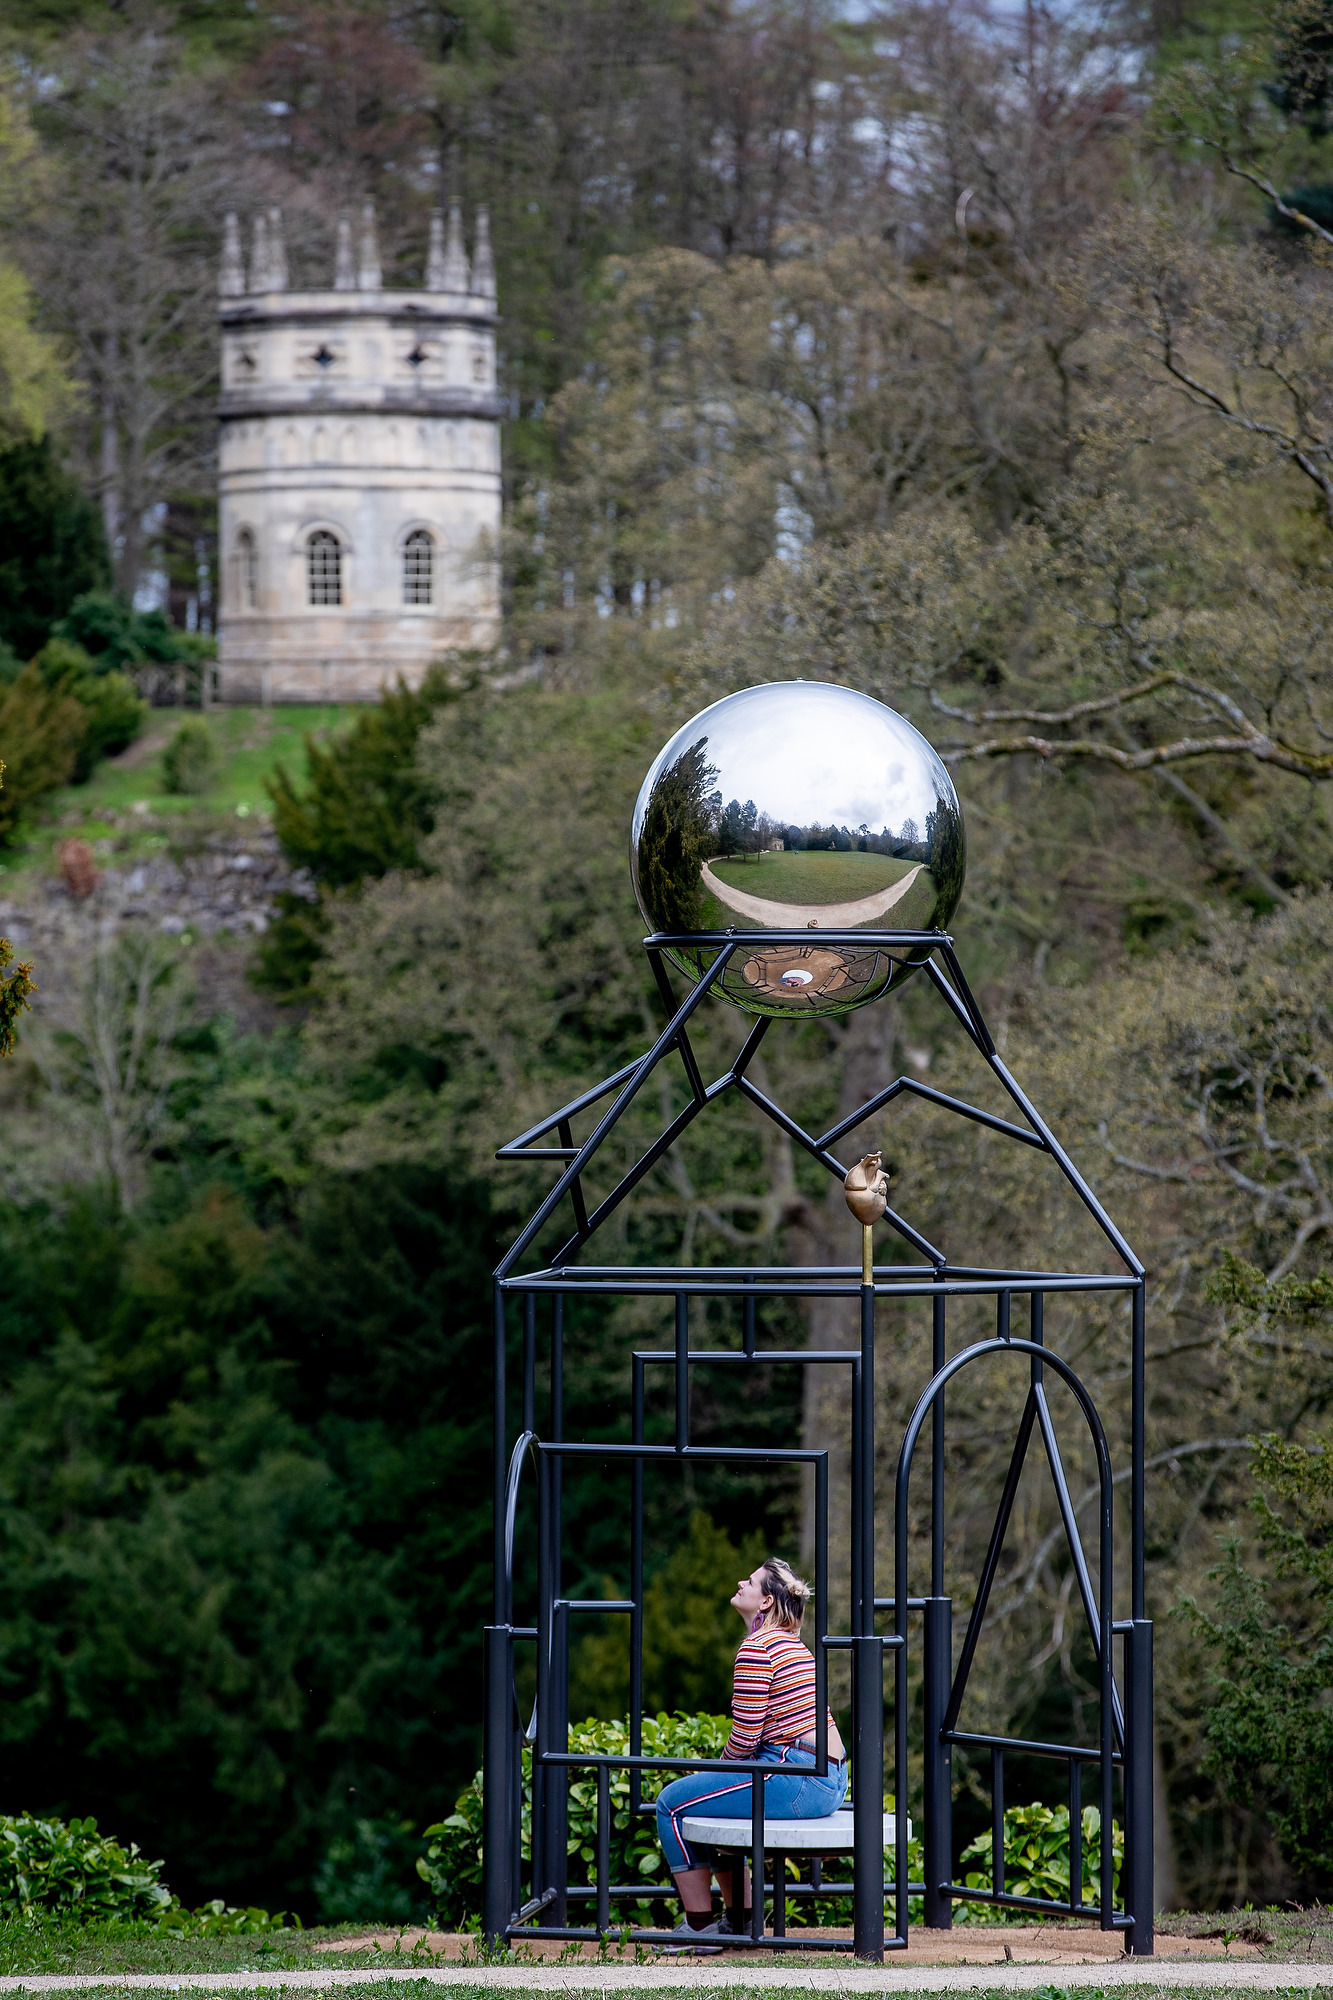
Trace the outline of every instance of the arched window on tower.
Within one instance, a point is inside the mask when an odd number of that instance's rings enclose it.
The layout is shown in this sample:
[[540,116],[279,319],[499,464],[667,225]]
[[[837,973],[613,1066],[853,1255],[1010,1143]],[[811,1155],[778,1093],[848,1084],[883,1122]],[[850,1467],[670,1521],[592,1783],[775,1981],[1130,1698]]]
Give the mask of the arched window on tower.
[[308,602],[315,607],[336,607],[342,604],[341,564],[342,550],[336,535],[327,530],[315,530],[309,537],[307,545]]
[[429,531],[418,529],[408,535],[404,544],[403,563],[403,592],[405,606],[430,606],[433,602],[433,567],[434,543]]
[[237,536],[235,557],[236,577],[236,601],[241,611],[256,611],[259,607],[259,569],[257,545],[253,531],[243,528]]

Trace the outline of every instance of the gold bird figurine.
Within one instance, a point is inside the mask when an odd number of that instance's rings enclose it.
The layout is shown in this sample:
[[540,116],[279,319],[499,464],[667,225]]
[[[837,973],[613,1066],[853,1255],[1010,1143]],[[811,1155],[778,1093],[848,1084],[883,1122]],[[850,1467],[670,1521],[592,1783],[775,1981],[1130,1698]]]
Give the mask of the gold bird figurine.
[[887,1205],[888,1179],[882,1167],[880,1151],[864,1157],[850,1169],[845,1178],[845,1199],[852,1214],[865,1228],[882,1218]]

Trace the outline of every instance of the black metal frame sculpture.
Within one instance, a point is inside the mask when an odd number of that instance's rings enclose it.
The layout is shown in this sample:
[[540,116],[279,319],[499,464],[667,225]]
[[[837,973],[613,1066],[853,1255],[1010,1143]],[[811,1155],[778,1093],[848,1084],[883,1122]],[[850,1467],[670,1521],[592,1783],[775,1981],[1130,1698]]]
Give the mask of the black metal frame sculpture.
[[[642,1769],[751,1772],[754,1905],[745,1947],[852,1950],[864,1960],[907,1946],[909,1893],[923,1896],[926,1927],[948,1928],[955,1899],[1099,1921],[1138,1956],[1152,1952],[1152,1630],[1144,1606],[1144,1267],[1001,1060],[944,932],[824,930],[821,945],[885,951],[903,966],[919,965],[1017,1109],[1020,1124],[901,1076],[817,1138],[757,1089],[746,1072],[773,1019],[759,1017],[727,1073],[705,1085],[687,1026],[735,953],[754,950],[754,935],[658,932],[644,941],[669,1021],[648,1052],[500,1150],[499,1158],[559,1161],[563,1170],[495,1273],[495,1607],[486,1635],[484,1931],[493,1944],[520,1938],[597,1939],[613,1934],[611,1904],[674,1895],[674,1887],[610,1882],[611,1768],[631,1770],[631,1810],[653,1811],[638,1798]],[[784,1885],[775,1896],[775,1935],[764,1933],[764,1764],[645,1757],[642,1753],[643,1498],[645,1465],[682,1459],[810,1465],[815,1481],[817,1771],[827,1770],[827,1654],[845,1649],[852,1663],[853,1937],[849,1940],[784,1935],[787,1898],[838,1892],[837,1884]],[[1051,1157],[1127,1268],[1124,1275],[960,1267],[891,1209],[883,1218],[925,1262],[837,1267],[650,1268],[575,1264],[588,1240],[703,1109],[734,1088],[840,1180],[847,1171],[829,1148],[900,1094],[911,1093]],[[960,1711],[1033,1429],[1040,1431],[1098,1665],[1100,1725],[1096,1745],[1062,1744],[959,1731]],[[756,1363],[852,1370],[850,1629],[828,1632],[828,1453],[691,1444],[689,1367]],[[952,1662],[952,1602],[945,1592],[945,1388],[962,1370],[994,1357],[1024,1357],[1030,1386],[956,1671]],[[674,1346],[633,1353],[632,1440],[610,1444],[566,1441],[563,1432],[563,1313],[569,1295],[658,1296],[675,1300]],[[1131,1315],[1130,1618],[1114,1618],[1112,1471],[1106,1436],[1091,1396],[1070,1366],[1043,1344],[1044,1298],[1066,1292],[1126,1293]],[[883,1299],[932,1301],[933,1366],[903,1439],[897,1466],[893,1597],[875,1596],[875,1304]],[[632,1486],[630,1598],[576,1601],[562,1596],[561,1479],[565,1460],[592,1457],[628,1462]],[[1062,1759],[1069,1768],[1070,1901],[1007,1894],[1003,1839],[1005,1754]],[[631,1620],[630,1754],[573,1756],[568,1748],[570,1618],[614,1611]],[[924,1771],[923,1883],[908,1882],[908,1814],[899,1810],[892,1879],[884,1880],[881,1815],[884,1786],[884,1652],[893,1659],[892,1791],[907,1801],[909,1615],[922,1615]],[[691,1099],[590,1214],[580,1177],[651,1074],[673,1051],[682,1063]],[[993,1888],[985,1893],[954,1881],[950,1760],[954,1743],[991,1753]],[[1046,1369],[1070,1387],[1092,1437],[1101,1489],[1097,1586],[1093,1584],[1046,1395]],[[828,1350],[758,1348],[756,1312],[761,1300],[820,1297],[860,1300],[860,1347]],[[1096,1764],[1102,1829],[1111,1827],[1115,1766],[1122,1769],[1125,1826],[1124,1911],[1113,1908],[1113,1841],[1103,1836],[1098,1903],[1081,1903],[1083,1771]],[[928,1420],[933,1444],[930,1596],[908,1596],[908,1499],[915,1448]],[[568,1773],[573,1766],[597,1772],[596,1885],[570,1888],[566,1878]],[[529,1456],[538,1474],[537,1624],[514,1625],[514,1543],[519,1486]],[[703,1351],[689,1347],[689,1300],[739,1298],[744,1325],[741,1349]],[[996,1298],[996,1335],[947,1356],[947,1299],[972,1295]],[[647,1366],[674,1366],[676,1431],[672,1445],[643,1441]],[[506,1397],[507,1306],[523,1300],[522,1420],[512,1444]],[[519,1274],[518,1266],[566,1199],[575,1229],[544,1268]],[[550,1430],[537,1427],[537,1300],[549,1294]],[[525,1730],[514,1685],[515,1646],[537,1646],[537,1705]],[[662,955],[685,950],[709,960],[683,1001],[674,997]],[[522,1749],[532,1747],[532,1861],[527,1895],[522,1882]],[[572,1119],[615,1093],[583,1144],[573,1142]],[[1028,1337],[1010,1333],[1013,1295],[1029,1298]],[[765,946],[806,945],[805,931],[763,933]],[[570,1904],[592,1902],[592,1925],[570,1924]],[[1115,1639],[1123,1640],[1123,1704],[1113,1668]],[[631,1929],[631,1941],[664,1942],[672,1933]],[[892,1632],[876,1633],[876,1613],[892,1613]],[[893,1933],[885,1937],[885,1900],[894,1902]]]

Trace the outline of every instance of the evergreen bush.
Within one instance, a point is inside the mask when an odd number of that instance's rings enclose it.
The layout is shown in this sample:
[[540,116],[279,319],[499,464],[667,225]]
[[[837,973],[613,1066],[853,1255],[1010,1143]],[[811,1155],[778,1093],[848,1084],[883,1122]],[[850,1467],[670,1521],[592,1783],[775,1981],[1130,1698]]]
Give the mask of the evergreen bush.
[[167,791],[174,794],[197,795],[206,791],[213,780],[217,767],[217,753],[210,727],[201,719],[196,718],[182,722],[163,752],[163,777]]

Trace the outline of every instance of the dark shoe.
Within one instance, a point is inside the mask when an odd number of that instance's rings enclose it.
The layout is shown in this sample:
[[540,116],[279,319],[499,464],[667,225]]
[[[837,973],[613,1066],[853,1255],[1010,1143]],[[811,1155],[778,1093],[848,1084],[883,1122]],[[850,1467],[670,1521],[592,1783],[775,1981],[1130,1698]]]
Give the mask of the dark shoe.
[[722,1945],[708,1942],[713,1938],[734,1935],[728,1917],[724,1914],[701,1929],[692,1928],[685,1916],[674,1926],[673,1935],[681,1938],[681,1943],[656,1947],[663,1956],[719,1956],[723,1949]]

